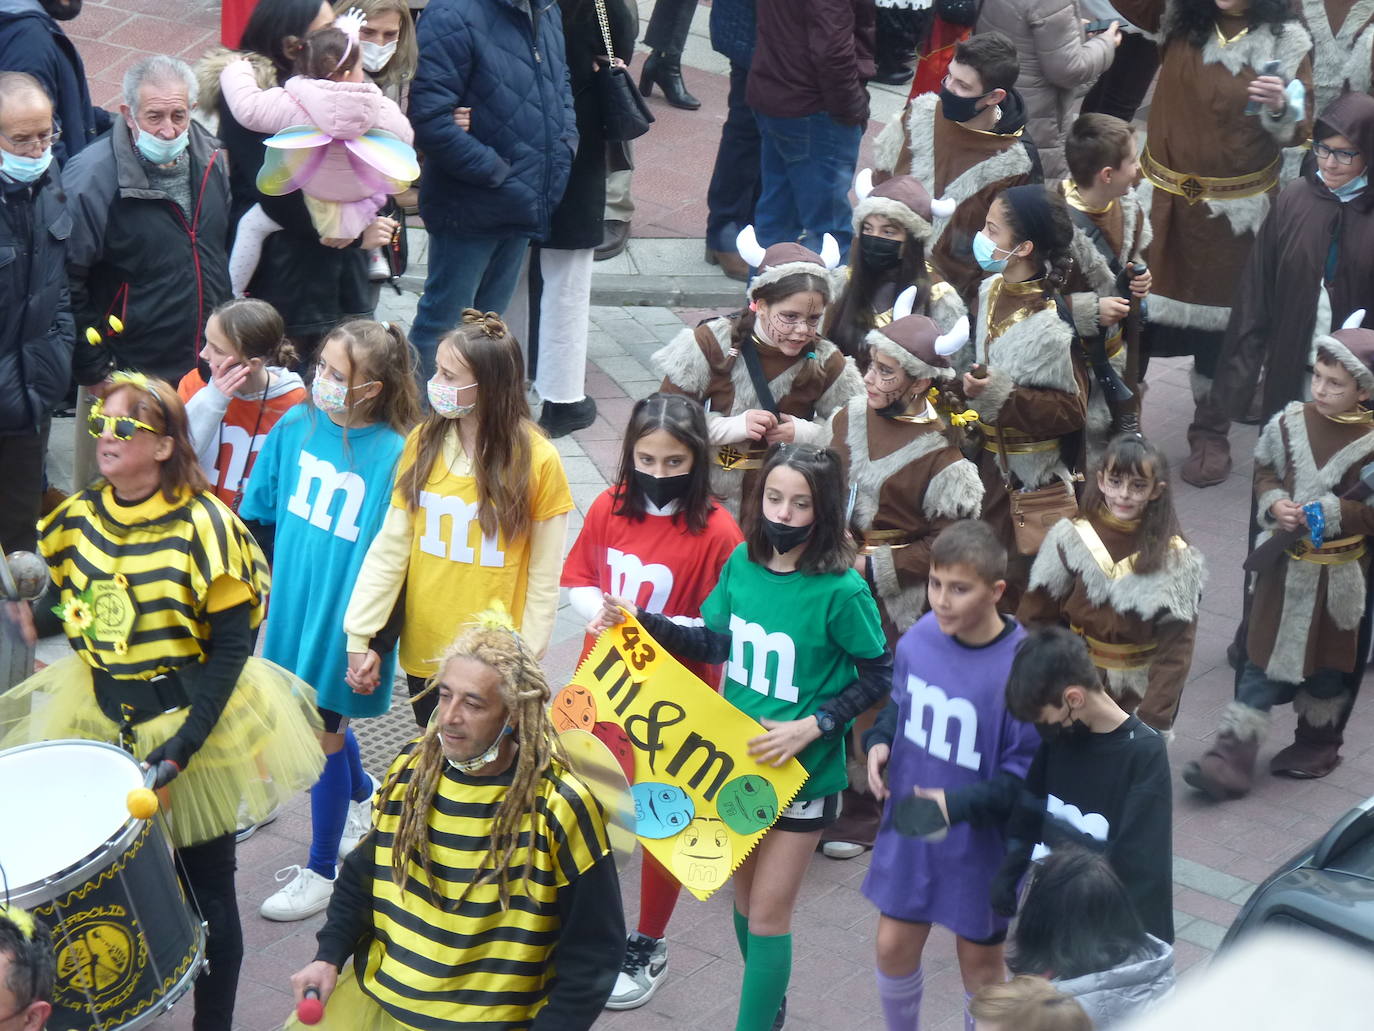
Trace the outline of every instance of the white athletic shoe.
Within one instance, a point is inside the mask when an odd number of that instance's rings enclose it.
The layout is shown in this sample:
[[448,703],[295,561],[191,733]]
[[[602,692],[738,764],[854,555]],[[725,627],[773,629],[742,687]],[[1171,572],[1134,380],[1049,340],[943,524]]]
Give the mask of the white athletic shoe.
[[369,775],[372,785],[372,791],[364,802],[350,801],[346,823],[341,839],[338,855],[341,862],[355,848],[364,835],[372,829],[372,810],[373,800],[380,785],[376,778]]
[[297,921],[313,916],[326,908],[331,898],[334,882],[309,869],[293,865],[277,872],[275,878],[279,883],[286,881],[285,885],[264,901],[260,908],[260,915],[265,919],[282,922]]
[[844,860],[855,858],[861,855],[866,851],[865,846],[856,842],[830,841],[822,845],[823,854],[831,859]]
[[667,965],[666,940],[656,940],[634,932],[628,938],[624,962],[610,997],[605,1005],[606,1010],[626,1010],[643,1006],[651,999],[663,981]]

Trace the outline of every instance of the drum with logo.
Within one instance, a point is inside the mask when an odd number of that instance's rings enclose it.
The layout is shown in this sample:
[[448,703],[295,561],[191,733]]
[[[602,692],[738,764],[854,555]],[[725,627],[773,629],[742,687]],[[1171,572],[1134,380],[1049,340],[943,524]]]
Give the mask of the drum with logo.
[[205,926],[194,916],[174,870],[171,849],[159,819],[132,820],[125,803],[129,791],[143,785],[142,769],[130,755],[111,745],[76,740],[36,743],[0,752],[0,866],[9,890],[9,902],[29,910],[51,929],[58,966],[49,1031],[112,1031],[143,1027],[169,1008],[192,984],[204,963]]

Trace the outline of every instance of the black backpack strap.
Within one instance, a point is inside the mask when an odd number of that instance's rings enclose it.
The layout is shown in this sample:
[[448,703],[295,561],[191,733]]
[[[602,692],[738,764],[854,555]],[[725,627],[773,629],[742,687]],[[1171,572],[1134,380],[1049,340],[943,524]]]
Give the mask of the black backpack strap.
[[754,388],[759,406],[778,418],[779,411],[762,368],[760,357],[751,336],[740,341],[739,350]]

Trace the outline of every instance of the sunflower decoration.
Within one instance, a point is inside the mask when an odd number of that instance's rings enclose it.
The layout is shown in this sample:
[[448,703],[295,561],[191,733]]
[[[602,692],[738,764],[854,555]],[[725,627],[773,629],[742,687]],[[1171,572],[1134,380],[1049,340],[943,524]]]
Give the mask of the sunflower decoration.
[[52,611],[60,618],[65,625],[75,629],[77,633],[90,639],[95,621],[92,593],[89,587],[86,590],[72,597],[63,604],[53,607]]

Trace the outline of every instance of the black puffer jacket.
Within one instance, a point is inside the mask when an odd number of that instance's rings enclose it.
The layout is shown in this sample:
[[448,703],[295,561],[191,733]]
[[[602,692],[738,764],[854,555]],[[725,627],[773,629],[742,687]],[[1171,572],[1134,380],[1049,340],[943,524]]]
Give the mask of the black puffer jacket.
[[0,320],[0,435],[32,435],[53,404],[65,395],[70,378],[74,331],[70,311],[65,265],[66,247],[72,224],[63,199],[56,162],[33,188],[0,180],[0,311],[5,315]]
[[[188,218],[169,195],[151,186],[144,165],[134,149],[127,124],[120,118],[108,133],[74,158],[62,174],[74,227],[68,258],[73,314],[81,336],[74,363],[78,383],[96,384],[115,368],[132,369],[176,382],[196,365],[208,313],[230,296],[226,249],[229,224],[229,191],[226,153],[216,139],[193,122],[189,146],[191,214]],[[107,315],[118,315],[125,328],[118,337],[108,332]],[[83,334],[93,326],[106,337],[100,346],[90,346]]]

